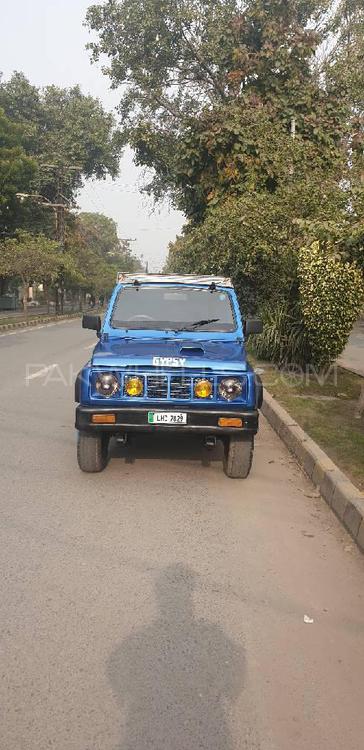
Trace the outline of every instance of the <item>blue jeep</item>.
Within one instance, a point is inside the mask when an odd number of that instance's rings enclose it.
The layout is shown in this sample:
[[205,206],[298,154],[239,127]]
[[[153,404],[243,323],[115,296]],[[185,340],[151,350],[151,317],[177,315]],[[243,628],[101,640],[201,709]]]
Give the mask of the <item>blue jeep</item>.
[[213,447],[219,438],[224,444],[224,470],[230,478],[246,478],[251,468],[255,435],[258,429],[258,413],[262,400],[262,383],[247,362],[244,341],[247,335],[261,332],[261,322],[253,319],[242,321],[236,295],[230,279],[215,277],[119,274],[118,282],[110,300],[103,324],[99,316],[85,315],[82,322],[83,328],[96,330],[99,339],[91,359],[78,375],[75,388],[76,412],[76,427],[78,431],[78,463],[83,472],[97,472],[106,468],[109,438],[114,434],[119,442],[126,442],[130,433],[167,431],[200,434],[207,447]]

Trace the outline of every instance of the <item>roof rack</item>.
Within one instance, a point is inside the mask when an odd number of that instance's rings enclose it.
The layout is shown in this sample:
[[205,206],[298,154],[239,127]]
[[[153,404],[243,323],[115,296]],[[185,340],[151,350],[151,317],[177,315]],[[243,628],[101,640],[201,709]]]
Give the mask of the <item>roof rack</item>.
[[118,272],[117,277],[117,283],[127,284],[160,283],[170,284],[201,285],[214,288],[214,287],[233,287],[231,279],[227,277],[210,275],[198,275],[190,274],[186,275],[174,274],[137,274]]

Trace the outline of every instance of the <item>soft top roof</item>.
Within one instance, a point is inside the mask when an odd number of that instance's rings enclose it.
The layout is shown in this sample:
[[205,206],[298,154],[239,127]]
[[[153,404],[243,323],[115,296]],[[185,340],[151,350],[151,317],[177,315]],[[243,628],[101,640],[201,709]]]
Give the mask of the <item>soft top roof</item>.
[[233,285],[231,279],[227,277],[208,275],[203,276],[199,275],[160,274],[135,274],[119,272],[117,276],[117,283],[134,283],[135,281],[141,283],[170,283],[196,285],[203,285],[210,286],[213,282],[217,286],[233,288]]

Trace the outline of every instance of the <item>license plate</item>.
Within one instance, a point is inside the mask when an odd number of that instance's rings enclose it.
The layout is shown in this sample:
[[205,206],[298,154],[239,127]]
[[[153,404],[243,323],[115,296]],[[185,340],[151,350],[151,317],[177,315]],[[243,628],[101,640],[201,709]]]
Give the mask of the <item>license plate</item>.
[[148,424],[174,425],[187,424],[187,413],[167,412],[148,412]]

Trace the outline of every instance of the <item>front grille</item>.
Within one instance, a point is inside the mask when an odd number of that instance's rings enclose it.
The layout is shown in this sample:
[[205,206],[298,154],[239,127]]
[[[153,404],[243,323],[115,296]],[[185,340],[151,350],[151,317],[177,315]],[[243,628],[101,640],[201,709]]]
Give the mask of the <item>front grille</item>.
[[[197,377],[189,377],[182,375],[166,375],[160,374],[156,375],[146,374],[146,398],[153,400],[168,400],[166,399],[186,401],[194,399],[194,383]],[[214,382],[212,378],[208,378],[211,382],[214,390]]]
[[191,378],[185,377],[171,377],[170,390],[170,397],[174,399],[187,400],[191,398]]
[[168,376],[157,375],[155,376],[147,376],[147,397],[153,399],[166,399],[168,396]]

